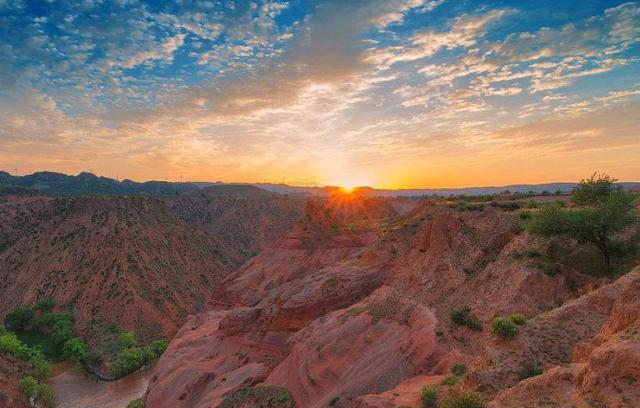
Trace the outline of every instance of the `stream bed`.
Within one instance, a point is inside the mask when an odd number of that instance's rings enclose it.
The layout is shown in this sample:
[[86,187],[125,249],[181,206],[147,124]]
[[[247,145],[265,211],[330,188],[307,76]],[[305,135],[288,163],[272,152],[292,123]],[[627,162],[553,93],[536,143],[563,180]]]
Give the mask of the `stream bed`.
[[59,363],[54,368],[54,374],[50,382],[58,396],[59,403],[58,408],[126,408],[129,401],[144,396],[153,368],[148,368],[129,375],[122,379],[114,381],[97,381],[89,378],[71,364],[67,363]]

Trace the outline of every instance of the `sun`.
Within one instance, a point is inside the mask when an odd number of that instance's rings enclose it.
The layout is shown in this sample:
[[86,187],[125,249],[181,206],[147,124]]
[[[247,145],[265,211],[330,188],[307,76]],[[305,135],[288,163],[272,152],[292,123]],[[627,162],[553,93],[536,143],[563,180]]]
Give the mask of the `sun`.
[[343,177],[336,181],[335,185],[339,186],[342,191],[349,194],[353,193],[356,189],[360,187],[364,187],[370,185],[370,178],[363,175],[352,175],[349,177]]

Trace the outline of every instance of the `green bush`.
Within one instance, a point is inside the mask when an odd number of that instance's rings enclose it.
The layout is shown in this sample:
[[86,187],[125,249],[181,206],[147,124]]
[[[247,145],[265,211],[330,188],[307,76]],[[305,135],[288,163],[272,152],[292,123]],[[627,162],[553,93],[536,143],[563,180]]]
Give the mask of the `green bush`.
[[130,348],[136,345],[138,342],[135,332],[131,331],[126,331],[128,332],[122,332],[118,337],[118,342],[120,346],[121,349],[125,349]]
[[479,331],[483,328],[479,320],[474,317],[471,313],[471,310],[469,306],[464,306],[460,308],[452,311],[450,316],[453,323],[459,325],[463,325],[473,330]]
[[520,379],[524,379],[532,377],[539,375],[543,373],[543,369],[538,365],[534,363],[526,363],[523,367],[520,374]]
[[511,253],[511,255],[514,259],[531,258],[535,258],[540,256],[540,252],[535,248],[530,247],[520,251],[515,251]]
[[495,334],[504,337],[512,337],[518,334],[519,330],[517,325],[509,319],[501,317],[496,317],[492,322],[492,328]]
[[509,316],[509,320],[517,325],[522,325],[526,324],[527,320],[526,316],[523,314],[519,313],[516,313]]
[[40,311],[44,313],[44,312],[48,312],[52,310],[55,306],[55,304],[56,304],[54,300],[50,298],[43,298],[35,305],[35,309]]
[[451,373],[457,376],[460,376],[465,374],[467,369],[465,364],[459,363],[455,363],[451,368]]
[[144,404],[144,399],[142,398],[138,398],[131,401],[127,404],[127,408],[143,408]]
[[437,408],[437,392],[435,388],[426,388],[426,387],[422,389],[421,394],[422,408]]
[[147,355],[144,349],[137,347],[133,347],[120,351],[115,357],[111,364],[111,368],[113,372],[117,377],[121,377],[133,372],[142,367],[147,359]]
[[477,394],[472,392],[466,392],[457,395],[453,395],[447,398],[440,404],[438,408],[485,408],[485,403],[481,397]]
[[29,328],[33,320],[34,316],[34,312],[28,308],[18,307],[11,312],[5,316],[4,323],[5,327],[10,330],[18,332],[24,331]]
[[23,378],[19,381],[19,389],[28,397],[35,397],[35,394],[36,388],[38,384],[37,380],[33,377],[29,375]]
[[0,353],[7,353],[12,354],[16,356],[22,360],[27,361],[32,358],[32,350],[18,339],[14,333],[6,333],[0,337]]
[[65,341],[62,352],[64,358],[77,362],[83,361],[87,356],[89,352],[89,347],[84,341],[84,340],[78,337]]
[[441,385],[452,386],[457,384],[458,382],[458,378],[454,376],[450,376],[441,382]]
[[53,372],[52,371],[52,367],[50,363],[40,354],[34,353],[34,356],[32,358],[32,362],[34,366],[34,374],[39,382],[47,379],[51,377]]
[[161,340],[156,340],[150,343],[148,347],[150,347],[154,352],[157,356],[160,356],[166,349],[168,345],[168,341],[165,339],[159,339]]
[[47,384],[39,383],[36,387],[35,391],[36,397],[35,395],[36,400],[40,403],[43,408],[53,408],[57,406],[57,396],[55,392],[52,387]]

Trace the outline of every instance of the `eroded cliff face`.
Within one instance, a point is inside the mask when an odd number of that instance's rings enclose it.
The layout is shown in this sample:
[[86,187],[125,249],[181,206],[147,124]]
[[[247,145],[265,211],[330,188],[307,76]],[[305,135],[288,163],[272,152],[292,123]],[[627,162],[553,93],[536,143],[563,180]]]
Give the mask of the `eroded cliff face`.
[[[487,400],[496,399],[495,405],[529,381],[542,381],[547,374],[520,382],[523,366],[532,362],[548,368],[559,365],[572,372],[587,361],[571,364],[576,348],[585,350],[593,367],[598,367],[597,350],[608,346],[611,338],[633,319],[633,306],[620,299],[640,271],[579,297],[587,288],[600,287],[603,282],[582,275],[568,265],[557,265],[556,274],[548,274],[528,260],[513,255],[534,245],[545,245],[517,229],[517,216],[513,213],[489,207],[480,212],[461,211],[427,202],[404,214],[389,215],[386,209],[376,217],[338,216],[334,207],[315,204],[290,232],[227,278],[221,289],[213,292],[210,311],[190,317],[159,361],[146,395],[146,407],[217,407],[227,396],[244,387],[266,385],[288,388],[299,407],[420,407],[419,392],[426,386],[437,386],[441,395],[469,389],[480,391]],[[490,330],[490,321],[497,316],[518,312],[530,317],[518,336],[509,340],[498,338]],[[478,331],[451,323],[450,312],[466,305],[483,327]],[[454,386],[440,386],[454,363],[466,363],[467,371]],[[600,375],[607,371],[595,371],[584,384],[604,392]],[[631,355],[632,345],[617,345],[619,353]],[[635,378],[631,372],[622,377]]]

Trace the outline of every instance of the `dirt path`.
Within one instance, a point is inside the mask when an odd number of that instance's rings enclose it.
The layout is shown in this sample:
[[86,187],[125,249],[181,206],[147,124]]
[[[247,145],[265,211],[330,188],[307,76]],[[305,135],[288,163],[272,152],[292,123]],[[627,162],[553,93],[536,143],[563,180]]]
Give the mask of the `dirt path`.
[[58,408],[126,408],[129,401],[144,395],[152,370],[149,368],[130,375],[120,380],[108,382],[91,380],[70,366],[63,363],[55,367],[54,371],[56,375],[51,379],[51,383],[58,395],[59,403]]

